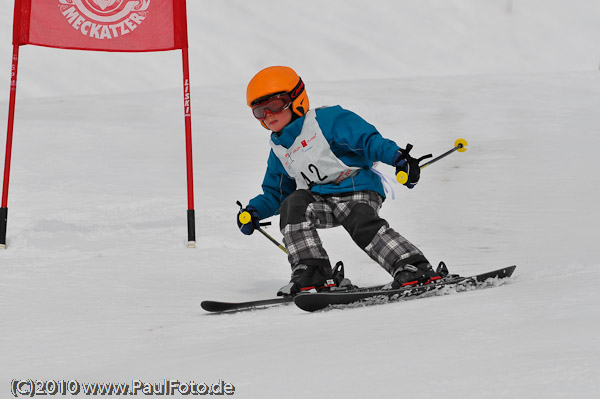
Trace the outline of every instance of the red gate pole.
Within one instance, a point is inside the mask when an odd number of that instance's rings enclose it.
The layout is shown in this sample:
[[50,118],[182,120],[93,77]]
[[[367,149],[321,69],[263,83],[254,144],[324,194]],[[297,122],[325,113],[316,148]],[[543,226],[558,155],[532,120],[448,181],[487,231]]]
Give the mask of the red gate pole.
[[5,249],[6,247],[6,239],[8,204],[8,193],[12,148],[14,121],[15,106],[16,98],[17,76],[18,67],[19,45],[14,44],[13,47],[13,51],[11,75],[11,80],[9,104],[9,109],[7,135],[6,144],[4,173],[2,197],[0,212],[0,248]]
[[184,47],[182,50],[183,72],[184,104],[185,127],[186,145],[187,188],[188,202],[187,218],[188,234],[188,248],[194,248],[196,239],[195,234],[195,219],[194,202],[193,179],[192,137],[191,114],[191,95],[190,90],[189,67],[188,48]]

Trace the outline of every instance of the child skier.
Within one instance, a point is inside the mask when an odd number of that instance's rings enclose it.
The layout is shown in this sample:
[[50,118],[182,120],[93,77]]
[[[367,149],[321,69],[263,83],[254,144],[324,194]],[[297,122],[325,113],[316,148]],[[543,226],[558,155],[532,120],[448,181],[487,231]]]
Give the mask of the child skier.
[[[293,69],[281,66],[274,66],[262,70],[252,78],[247,87],[247,103],[262,126],[271,131],[270,140],[271,149],[262,186],[263,193],[250,200],[247,206],[238,213],[237,222],[242,234],[251,235],[262,220],[280,213],[280,228],[292,270],[290,283],[278,290],[278,295],[293,295],[301,291],[313,289],[321,290],[336,285],[332,278],[332,268],[316,229],[343,226],[358,246],[393,276],[392,288],[427,282],[438,277],[421,251],[390,227],[378,214],[385,197],[382,180],[371,168],[375,162],[382,162],[396,167],[396,171],[405,171],[408,175],[407,188],[414,188],[420,177],[419,162],[426,157],[415,159],[409,153],[412,146],[402,149],[394,142],[381,136],[377,129],[354,113],[338,106],[310,109],[308,97],[303,82]],[[238,220],[242,212],[249,212],[251,221],[244,225]]]

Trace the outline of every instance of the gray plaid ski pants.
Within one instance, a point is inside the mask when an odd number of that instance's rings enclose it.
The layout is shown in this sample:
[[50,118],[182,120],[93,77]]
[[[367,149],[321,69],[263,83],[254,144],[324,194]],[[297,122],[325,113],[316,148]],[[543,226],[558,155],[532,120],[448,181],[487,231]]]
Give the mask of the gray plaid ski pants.
[[338,195],[319,195],[306,190],[296,190],[282,204],[280,214],[280,229],[283,235],[283,241],[288,253],[288,259],[293,269],[298,264],[313,265],[331,265],[316,229],[332,228],[341,225],[346,229],[354,241],[368,256],[379,264],[392,275],[398,267],[427,260],[419,249],[391,228],[387,222],[378,215],[384,199],[377,193],[369,191],[361,191]]

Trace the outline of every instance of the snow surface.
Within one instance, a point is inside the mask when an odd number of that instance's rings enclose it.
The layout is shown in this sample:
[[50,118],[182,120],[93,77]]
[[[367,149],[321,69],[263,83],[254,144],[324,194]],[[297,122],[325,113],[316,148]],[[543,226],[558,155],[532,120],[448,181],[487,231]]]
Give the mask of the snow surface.
[[[86,53],[25,46],[21,50],[8,220],[8,248],[0,253],[0,397],[9,397],[11,379],[20,378],[114,382],[178,380],[212,383],[222,379],[236,386],[234,398],[597,398],[600,393],[600,348],[599,173],[594,160],[600,148],[599,2],[595,0],[374,0],[280,1],[189,1],[197,249],[186,249],[186,190],[180,64],[179,53],[129,54]],[[401,145],[411,141],[418,153],[443,153],[461,136],[469,141],[469,149],[424,170],[422,181],[414,191],[395,185],[396,200],[386,200],[382,213],[391,225],[419,246],[433,262],[444,260],[454,272],[469,274],[513,264],[518,266],[511,283],[497,288],[378,306],[308,314],[292,306],[228,315],[208,315],[198,306],[203,299],[244,300],[270,297],[290,277],[285,255],[260,235],[242,237],[235,224],[236,200],[246,201],[258,193],[268,152],[267,132],[254,121],[244,102],[245,84],[258,69],[271,64],[293,65],[305,80],[313,106],[338,104],[356,111]],[[361,285],[384,283],[390,278],[353,244],[341,228],[321,232],[332,260],[344,259],[348,276]],[[12,1],[0,0],[0,64],[6,71],[5,85],[0,85],[0,108],[8,109]],[[280,240],[280,233],[273,227],[267,230]]]

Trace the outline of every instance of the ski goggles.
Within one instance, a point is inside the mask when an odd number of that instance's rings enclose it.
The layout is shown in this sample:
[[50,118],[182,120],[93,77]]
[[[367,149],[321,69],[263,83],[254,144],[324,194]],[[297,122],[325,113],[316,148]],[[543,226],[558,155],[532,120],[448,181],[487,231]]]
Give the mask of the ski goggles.
[[255,118],[259,120],[263,120],[267,117],[267,113],[276,114],[290,107],[292,102],[290,95],[286,93],[284,93],[269,98],[253,106],[252,107],[252,111]]

